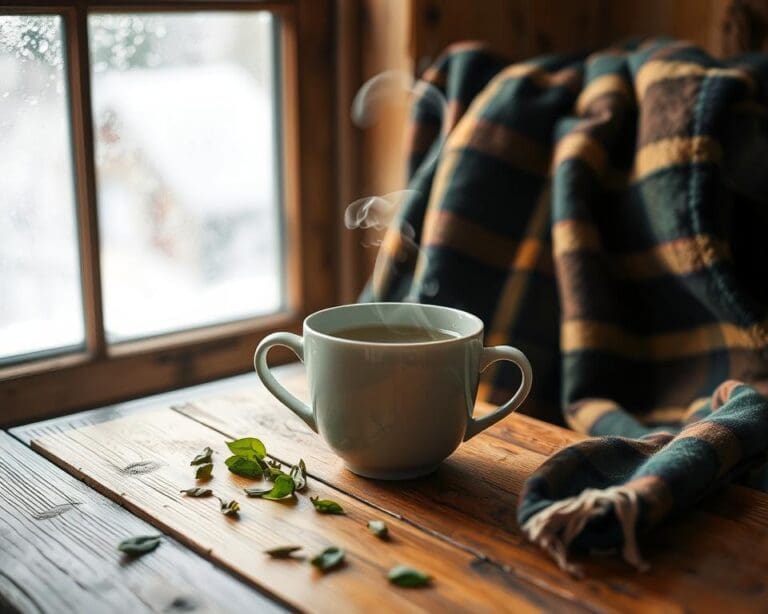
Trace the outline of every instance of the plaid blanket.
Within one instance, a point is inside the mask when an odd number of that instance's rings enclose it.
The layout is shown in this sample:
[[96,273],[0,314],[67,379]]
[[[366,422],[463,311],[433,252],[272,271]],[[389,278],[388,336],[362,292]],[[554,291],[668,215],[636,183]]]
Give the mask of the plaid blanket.
[[[599,438],[572,446],[551,457],[527,482],[517,514],[525,533],[566,567],[568,546],[590,549],[622,548],[627,559],[641,566],[634,535],[765,460],[768,440],[768,284],[768,55],[751,56],[723,64],[688,44],[656,40],[581,57],[546,57],[512,66],[476,45],[453,46],[422,78],[445,95],[448,108],[441,115],[425,96],[415,104],[409,140],[410,190],[383,241],[364,300],[406,300],[450,305],[478,314],[486,325],[486,345],[513,343],[529,356],[536,376],[525,412]],[[490,367],[481,384],[480,396],[499,403],[516,388],[519,375],[506,362]]]

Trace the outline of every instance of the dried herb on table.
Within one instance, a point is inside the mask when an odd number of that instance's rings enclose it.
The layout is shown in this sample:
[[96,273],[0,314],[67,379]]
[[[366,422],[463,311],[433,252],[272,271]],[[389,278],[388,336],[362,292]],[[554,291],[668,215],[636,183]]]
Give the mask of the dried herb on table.
[[255,458],[262,459],[266,456],[266,449],[263,443],[257,438],[249,437],[227,442],[226,443],[231,452],[236,456],[252,460],[257,459]]
[[328,547],[310,560],[310,563],[317,568],[324,572],[331,570],[339,566],[344,561],[345,551],[337,547]]
[[231,456],[225,460],[225,463],[231,472],[244,477],[257,478],[261,477],[263,473],[262,465],[258,459],[250,459],[239,456]]
[[219,498],[220,504],[220,511],[227,516],[236,517],[238,516],[240,509],[239,503],[235,500],[227,500]]
[[300,558],[293,555],[304,547],[300,546],[283,546],[266,550],[263,552],[273,558],[278,558],[282,559],[291,558]]
[[162,535],[157,535],[153,536],[138,536],[126,539],[120,542],[117,547],[118,550],[132,556],[140,556],[156,549],[159,545],[162,539]]
[[302,458],[298,464],[291,467],[289,476],[293,479],[295,486],[295,490],[300,492],[306,488],[307,482],[307,477],[306,466]]
[[399,565],[392,568],[388,573],[388,578],[391,583],[401,587],[414,588],[426,586],[431,583],[431,577],[420,570],[403,565]]
[[212,458],[213,450],[209,447],[205,447],[202,452],[196,455],[190,463],[191,466],[199,465],[208,464],[212,462]]
[[209,480],[212,476],[213,463],[208,463],[208,464],[200,465],[197,469],[195,474],[195,478],[199,480]]
[[279,476],[286,475],[282,470],[282,465],[277,461],[269,461],[262,465],[264,472],[264,476],[267,480],[271,481],[275,481]]
[[188,489],[182,490],[179,492],[187,496],[196,498],[200,498],[212,496],[213,492],[211,489],[197,487],[193,487]]
[[342,507],[337,503],[331,500],[323,499],[319,499],[319,497],[309,497],[317,512],[324,514],[335,514],[340,515],[345,513]]
[[369,530],[377,537],[383,540],[388,539],[388,527],[384,521],[378,520],[369,520],[367,524]]
[[282,474],[275,479],[271,488],[247,488],[243,491],[250,497],[258,497],[271,500],[282,500],[293,496],[295,488],[293,479],[289,475]]

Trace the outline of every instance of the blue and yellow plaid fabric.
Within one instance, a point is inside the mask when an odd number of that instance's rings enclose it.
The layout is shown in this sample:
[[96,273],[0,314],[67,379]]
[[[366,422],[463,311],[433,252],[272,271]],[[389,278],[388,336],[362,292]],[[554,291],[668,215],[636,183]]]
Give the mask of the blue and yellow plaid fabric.
[[[556,454],[529,479],[517,516],[531,537],[552,551],[570,543],[588,548],[626,547],[626,525],[646,528],[756,464],[768,447],[768,291],[768,55],[755,55],[724,63],[685,43],[656,40],[581,57],[546,57],[511,66],[477,45],[454,46],[423,76],[448,99],[444,117],[425,101],[414,105],[409,156],[410,192],[382,243],[377,269],[363,299],[416,301],[452,305],[479,315],[486,325],[486,345],[513,344],[529,355],[536,380],[525,412],[603,438],[584,442]],[[502,401],[518,384],[515,369],[503,363],[486,372],[480,394],[488,400]],[[588,510],[589,520],[580,528],[569,520],[531,528],[534,517],[562,502],[559,515]]]

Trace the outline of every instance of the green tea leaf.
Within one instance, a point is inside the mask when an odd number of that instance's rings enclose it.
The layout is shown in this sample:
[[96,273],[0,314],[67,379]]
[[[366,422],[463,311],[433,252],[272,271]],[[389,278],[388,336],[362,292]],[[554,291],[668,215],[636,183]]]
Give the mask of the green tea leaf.
[[345,551],[337,547],[328,547],[310,560],[311,564],[322,571],[325,572],[337,567],[344,561]]
[[279,500],[294,496],[295,486],[293,480],[290,476],[283,474],[276,478],[272,487],[264,488],[255,487],[243,489],[247,496],[252,497],[258,497],[270,500]]
[[340,515],[345,513],[342,507],[337,503],[331,500],[323,499],[319,499],[319,497],[309,497],[317,512],[324,514],[336,514]]
[[212,462],[212,458],[213,450],[209,447],[205,447],[200,453],[196,455],[189,465],[197,465],[208,464]]
[[256,460],[249,459],[239,456],[231,456],[225,460],[225,463],[231,472],[244,477],[257,478],[261,477],[263,474],[262,465]]
[[235,500],[227,500],[219,498],[220,504],[220,511],[224,514],[228,516],[236,517],[239,513],[240,507],[239,503]]
[[294,482],[296,491],[301,491],[305,489],[307,484],[307,479],[306,466],[302,458],[297,465],[292,466],[289,474]]
[[381,539],[387,539],[388,535],[388,528],[385,522],[380,520],[370,520],[367,524],[370,531],[376,536]]
[[269,492],[273,489],[272,485],[264,487],[256,487],[244,488],[244,493],[249,497],[261,497]]
[[208,463],[208,464],[200,465],[197,469],[195,474],[195,478],[199,480],[209,480],[212,476],[213,463]]
[[289,475],[282,474],[275,479],[273,487],[270,492],[269,492],[261,496],[265,499],[276,500],[283,499],[294,495],[295,487],[294,481]]
[[282,470],[282,466],[279,462],[275,461],[270,461],[262,465],[264,472],[264,476],[267,480],[271,481],[275,481],[278,477],[282,475],[286,475]]
[[399,565],[392,568],[388,573],[388,578],[390,582],[400,587],[413,588],[426,586],[431,583],[431,577],[420,570],[403,565]]
[[209,497],[214,493],[211,489],[196,487],[191,488],[179,491],[187,496],[198,498]]
[[248,437],[240,439],[234,441],[226,442],[228,447],[235,456],[237,456],[252,460],[255,458],[263,459],[266,455],[266,449],[263,443],[257,438]]
[[273,558],[298,558],[292,555],[302,549],[302,546],[283,546],[266,550],[263,552]]
[[157,535],[153,536],[138,536],[126,539],[122,541],[118,544],[117,549],[131,556],[140,556],[156,549],[159,545],[162,539],[162,535]]

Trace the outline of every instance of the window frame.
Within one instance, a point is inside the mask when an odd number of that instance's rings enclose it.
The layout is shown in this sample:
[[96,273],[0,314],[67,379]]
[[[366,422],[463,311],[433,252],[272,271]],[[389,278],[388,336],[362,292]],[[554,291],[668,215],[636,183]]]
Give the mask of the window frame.
[[[300,333],[304,316],[337,300],[338,281],[335,275],[337,224],[335,169],[335,74],[332,0],[155,0],[150,4],[134,0],[93,1],[89,0],[31,0],[22,5],[0,2],[0,15],[58,15],[62,17],[76,203],[77,229],[85,329],[85,350],[0,367],[0,427],[125,400],[249,371],[255,346],[268,333],[278,329]],[[280,95],[283,244],[286,298],[285,310],[275,314],[181,331],[111,345],[106,342],[103,320],[98,220],[87,28],[89,12],[188,12],[213,10],[241,11],[268,10],[279,18]],[[285,362],[295,359],[291,353],[275,351],[274,362]]]

